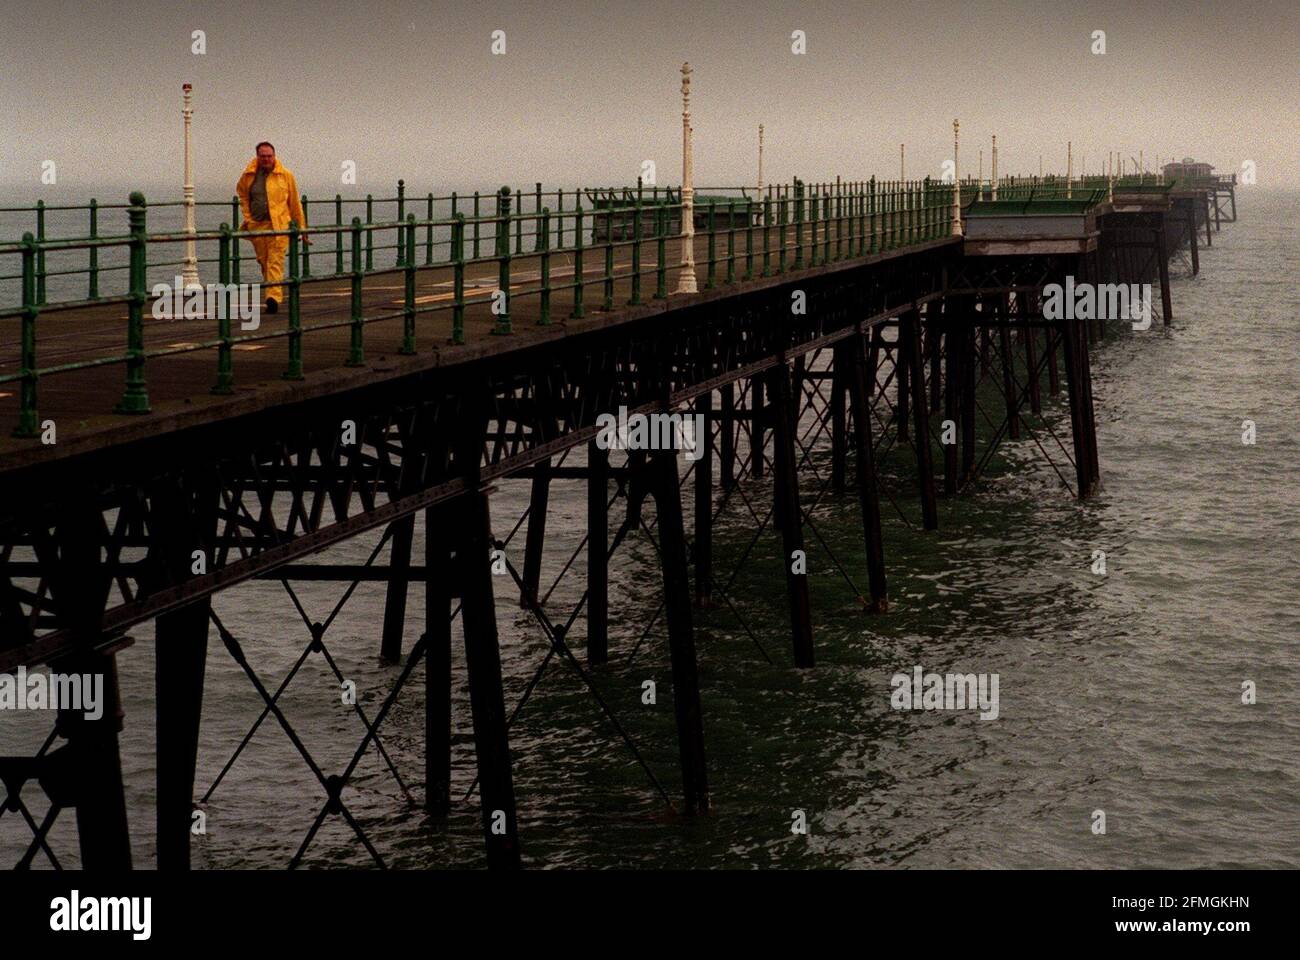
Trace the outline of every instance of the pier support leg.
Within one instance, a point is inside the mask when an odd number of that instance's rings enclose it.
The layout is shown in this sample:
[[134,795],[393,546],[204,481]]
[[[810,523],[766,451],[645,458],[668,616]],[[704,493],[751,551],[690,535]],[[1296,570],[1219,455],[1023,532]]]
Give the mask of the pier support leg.
[[92,649],[103,642],[100,624],[110,584],[100,564],[102,519],[92,492],[69,511],[55,531],[58,547],[58,558],[50,558],[59,571],[51,583],[51,593],[61,609],[69,611],[69,624],[84,649],[51,663],[52,672],[103,676],[102,716],[90,721],[81,710],[60,711],[58,724],[68,741],[74,780],[76,816],[83,870],[92,871],[131,870],[132,863],[118,737],[123,724],[114,651]]
[[910,379],[911,370],[910,365],[902,360],[902,327],[900,322],[896,328],[896,336],[894,346],[894,358],[896,373],[896,402],[897,436],[900,441],[907,440],[909,431],[908,421],[909,417]]
[[402,655],[402,644],[409,585],[409,572],[414,530],[415,514],[393,521],[393,529],[389,577],[386,596],[381,645],[381,659],[390,663],[400,662]]
[[929,391],[930,413],[936,413],[940,410],[941,400],[941,328],[937,305],[926,305],[924,314],[925,346],[929,367]]
[[1185,200],[1182,206],[1187,220],[1187,229],[1192,265],[1192,277],[1199,276],[1199,249],[1196,210],[1193,200]]
[[1085,395],[1083,385],[1080,320],[1064,319],[1059,322],[1063,339],[1074,458],[1076,471],[1077,495],[1080,500],[1087,498],[1091,473],[1088,461],[1087,419],[1084,409]]
[[[59,723],[68,738],[75,772],[76,814],[82,869],[88,871],[116,872],[131,869],[132,863],[118,737],[123,723],[115,653],[88,652],[62,659],[51,668],[61,673],[103,675],[102,716],[96,720],[86,720],[82,711],[60,712]],[[187,832],[189,827],[189,810],[185,814]]]
[[765,444],[764,432],[765,422],[764,399],[764,381],[760,374],[751,379],[750,391],[751,459],[751,472],[753,477],[763,477],[765,470],[764,457],[763,453]]
[[[155,621],[156,793],[157,865],[159,870],[189,870],[191,863],[191,836],[194,782],[203,699],[211,597],[205,597],[158,616]],[[194,551],[199,550],[211,562],[211,545],[216,533],[216,511],[219,495],[215,486],[204,486],[193,499],[182,487],[167,485],[154,491],[153,507],[160,529],[160,559],[172,584],[191,577]]]
[[680,751],[685,811],[689,814],[708,811],[709,802],[698,672],[693,631],[684,531],[676,457],[672,450],[651,453],[652,484],[657,508],[666,617],[671,664],[674,706]]
[[[908,354],[906,360],[918,374],[912,380],[915,401],[912,406],[914,421],[914,445],[916,450],[919,487],[924,530],[937,530],[937,508],[928,410],[925,402],[923,378],[920,374],[924,362],[921,349],[921,324],[918,312],[912,311],[901,318]],[[931,319],[927,309],[929,333],[928,339],[937,346],[939,331],[937,320]]]
[[[967,300],[966,324],[959,334],[959,344],[962,352],[961,371],[961,413],[962,421],[959,432],[961,437],[962,453],[961,481],[963,485],[973,475],[975,467],[976,384],[975,341],[977,330],[976,324],[982,318],[974,311],[974,302]],[[982,319],[986,320],[988,315],[983,315]]]
[[194,775],[197,753],[207,648],[210,599],[206,597],[186,606],[158,617],[156,621],[156,733],[157,865],[159,870],[189,870],[191,862],[190,833],[192,824]]
[[[959,341],[962,335],[959,329],[961,322],[960,311],[953,309],[954,303],[948,302],[944,310],[944,329],[946,369],[944,380],[944,413],[945,429],[951,426],[954,431],[959,421],[959,412],[962,350]],[[957,492],[959,449],[955,441],[942,443],[944,463],[944,490],[947,497],[954,497]]]
[[609,456],[608,451],[599,447],[595,440],[590,440],[587,447],[589,471],[587,489],[588,527],[587,562],[587,660],[589,665],[604,664],[608,659],[608,496]]
[[425,621],[426,625],[425,670],[425,807],[431,815],[445,817],[450,809],[451,736],[452,730],[451,688],[452,680],[451,641],[451,613],[453,568],[449,546],[444,533],[455,520],[445,508],[431,507],[425,510]]
[[462,587],[462,619],[487,861],[489,869],[518,869],[520,862],[515,803],[490,560],[490,524],[488,496],[479,491],[480,462],[488,416],[487,397],[467,396],[456,446],[455,468],[465,479],[468,493],[454,501],[453,546]]
[[832,353],[831,422],[832,449],[831,480],[832,489],[838,492],[844,491],[846,484],[847,422],[845,398],[847,380],[846,369],[850,361],[847,344],[843,341],[834,345]]
[[463,581],[462,615],[464,624],[466,659],[481,798],[481,809],[488,865],[491,869],[518,868],[520,859],[502,677],[489,554],[487,495],[475,490],[461,499],[457,507],[459,517],[456,554]]
[[709,391],[696,399],[696,412],[704,417],[700,434],[696,439],[696,453],[698,457],[694,465],[694,519],[695,535],[693,543],[696,605],[702,609],[712,606],[713,517],[712,512],[713,449],[712,444],[712,432],[715,419],[712,408],[712,395]]
[[531,483],[530,502],[526,538],[520,606],[527,609],[534,600],[541,602],[538,594],[549,504],[552,460],[548,458],[537,464]]
[[1013,440],[1020,440],[1020,427],[1013,366],[1014,362],[1009,329],[1005,322],[1008,318],[1004,312],[999,318],[1003,322],[998,325],[998,333],[1002,364],[1002,373],[1004,400],[1008,423],[1008,437]]
[[775,513],[780,520],[783,543],[783,565],[785,569],[795,665],[802,668],[814,666],[814,658],[807,575],[796,571],[795,556],[803,557],[806,566],[798,488],[794,434],[790,416],[790,373],[785,363],[778,363],[768,374],[772,395],[771,409],[773,418],[774,468]]
[[[1038,370],[1038,353],[1037,330],[1030,325],[1027,306],[1023,294],[1016,294],[1017,312],[1021,321],[1022,336],[1024,340],[1025,353],[1028,381],[1028,392],[1031,412],[1036,415],[1041,415],[1041,394]],[[1004,310],[1009,320],[1009,307],[1004,294]]]
[[720,398],[720,484],[722,491],[730,490],[735,481],[735,444],[736,430],[735,407],[735,383],[728,383],[719,388]]
[[1163,325],[1167,327],[1171,325],[1172,319],[1172,307],[1168,261],[1168,256],[1165,240],[1165,232],[1163,224],[1152,232],[1156,251],[1162,302]]
[[[843,359],[849,397],[853,410],[857,485],[860,503],[869,580],[870,601],[868,606],[869,612],[882,613],[888,610],[887,584],[884,561],[870,413],[868,407],[865,352],[863,346],[863,333],[859,324],[848,344],[837,349],[836,367]],[[900,324],[900,339],[904,335]]]

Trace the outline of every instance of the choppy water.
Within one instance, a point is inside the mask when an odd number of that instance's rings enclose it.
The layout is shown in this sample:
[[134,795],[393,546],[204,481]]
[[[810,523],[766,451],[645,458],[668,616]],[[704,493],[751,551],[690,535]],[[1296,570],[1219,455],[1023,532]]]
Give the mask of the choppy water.
[[[940,511],[940,532],[922,535],[906,457],[896,450],[885,464],[885,484],[910,522],[884,503],[885,547],[893,609],[883,618],[859,614],[850,591],[809,536],[818,667],[792,669],[775,537],[765,536],[733,587],[734,603],[777,665],[768,665],[727,608],[696,614],[713,815],[692,822],[673,819],[576,677],[554,662],[511,732],[522,849],[530,866],[781,867],[895,866],[1118,867],[1300,866],[1300,694],[1296,650],[1300,613],[1296,429],[1300,197],[1241,191],[1241,222],[1223,227],[1197,279],[1175,278],[1173,329],[1118,334],[1093,354],[1103,489],[1087,505],[1073,502],[1029,439],[1008,448],[1012,465]],[[212,867],[285,866],[320,807],[322,793],[283,735],[268,722],[206,807],[209,834],[195,842],[197,864]],[[594,680],[673,797],[679,790],[667,651],[660,621],[629,667],[627,656],[659,603],[654,548],[644,539],[621,551],[613,565],[611,662]],[[480,866],[482,859],[477,806],[459,802],[444,825],[409,805],[372,752],[344,797],[391,866]],[[137,863],[153,858],[153,631],[146,625],[121,663],[128,720],[123,744]],[[263,581],[218,597],[215,609],[242,639],[267,686],[275,686],[309,639],[281,586]],[[282,704],[327,773],[343,767],[363,732],[320,658],[310,660]],[[258,713],[261,703],[214,636],[209,659],[197,793],[203,793]],[[891,711],[889,677],[919,664],[927,670],[998,673],[1001,717],[985,723],[972,714]],[[383,588],[362,584],[325,639],[371,715],[399,670],[376,663]],[[497,601],[510,706],[546,653],[543,636],[504,588]],[[422,765],[422,690],[414,683],[384,726],[385,745],[418,798]],[[827,493],[813,521],[855,580],[866,587],[856,500]],[[544,586],[577,547],[585,522],[581,487],[556,482]],[[341,820],[330,819],[307,858],[311,866],[364,866],[370,861]],[[474,777],[462,651],[455,651],[455,798]],[[732,568],[755,526],[739,500],[721,518],[716,549],[721,572]],[[527,482],[506,482],[492,504],[499,536],[527,504]],[[49,727],[22,719],[0,728],[0,751],[36,746]],[[550,598],[551,615],[561,618],[581,596],[583,556]],[[304,585],[299,592],[311,617],[324,620],[343,587]],[[0,820],[0,855],[15,861],[23,826],[9,814]],[[76,862],[71,815],[54,832],[64,862]],[[374,538],[340,547],[334,558],[364,560]],[[413,587],[408,638],[419,635],[423,603]],[[641,705],[642,681],[658,681],[658,706]],[[790,833],[793,810],[806,811],[809,836]],[[1257,422],[1257,444],[1242,445],[1242,420]],[[1092,573],[1093,550],[1107,552],[1107,575]],[[1090,831],[1096,809],[1106,811],[1107,835]],[[1243,681],[1257,685],[1258,703],[1242,705]],[[805,506],[822,485],[805,473]],[[769,498],[748,486],[761,515]],[[522,532],[510,552],[521,562]]]

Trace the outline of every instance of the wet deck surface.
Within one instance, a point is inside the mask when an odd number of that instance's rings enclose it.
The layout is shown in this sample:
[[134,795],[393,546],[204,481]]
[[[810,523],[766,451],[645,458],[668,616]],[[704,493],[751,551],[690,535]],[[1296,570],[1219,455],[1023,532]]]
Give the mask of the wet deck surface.
[[[496,262],[468,264],[465,271],[465,344],[452,346],[453,273],[448,265],[418,268],[416,274],[415,351],[414,355],[401,355],[405,280],[403,270],[365,274],[362,290],[364,325],[364,364],[348,367],[351,301],[350,281],[325,278],[303,282],[301,290],[303,380],[285,381],[289,342],[286,303],[275,316],[263,312],[257,330],[244,331],[232,320],[232,335],[247,338],[232,347],[234,393],[213,395],[217,374],[217,347],[186,350],[187,346],[217,339],[216,319],[155,320],[150,303],[145,307],[145,351],[173,349],[183,352],[148,359],[144,367],[151,412],[130,415],[113,412],[125,389],[126,365],[122,362],[42,375],[37,388],[38,421],[54,420],[58,443],[11,437],[19,416],[19,382],[0,383],[0,471],[292,402],[441,366],[448,366],[635,319],[690,302],[691,298],[672,295],[679,274],[680,240],[666,243],[668,299],[656,299],[656,242],[644,242],[641,253],[641,306],[630,306],[632,247],[616,246],[613,310],[604,310],[604,245],[584,250],[584,319],[573,319],[574,290],[556,285],[575,281],[573,252],[551,254],[551,324],[540,325],[540,257],[528,252],[512,257],[509,307],[513,334],[496,336],[491,297],[499,284]],[[42,369],[126,354],[127,305],[119,303],[44,312],[37,319],[37,366]],[[760,278],[745,284],[745,235],[736,232],[735,284],[726,285],[726,235],[717,237],[717,288],[707,291],[707,237],[696,236],[697,299],[708,300],[765,284]],[[0,319],[0,376],[19,372],[20,319]],[[863,258],[843,260],[806,271],[810,273],[912,252],[911,247]],[[762,272],[761,233],[755,230],[754,275]],[[787,269],[794,263],[793,229],[787,230]],[[776,229],[772,229],[772,270],[778,266]]]

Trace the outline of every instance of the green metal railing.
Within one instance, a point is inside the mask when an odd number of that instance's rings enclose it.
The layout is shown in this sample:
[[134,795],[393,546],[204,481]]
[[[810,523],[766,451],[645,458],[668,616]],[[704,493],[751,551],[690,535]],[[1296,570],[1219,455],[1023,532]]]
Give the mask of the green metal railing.
[[[653,299],[665,299],[670,268],[668,241],[680,238],[683,209],[680,191],[638,187],[590,193],[566,193],[542,191],[540,183],[527,194],[503,186],[495,195],[474,195],[478,216],[467,216],[450,196],[451,217],[430,217],[437,198],[426,196],[423,219],[408,210],[404,193],[399,191],[400,220],[374,221],[373,198],[366,199],[367,217],[341,222],[349,202],[338,196],[315,204],[334,211],[334,222],[267,232],[239,231],[224,222],[216,231],[148,233],[146,198],[135,192],[126,206],[128,231],[126,235],[49,239],[26,232],[19,243],[0,244],[0,260],[18,259],[22,305],[0,311],[0,323],[17,319],[20,329],[20,372],[0,376],[0,386],[18,384],[20,415],[14,436],[33,437],[38,433],[37,387],[41,378],[112,364],[125,365],[125,385],[116,413],[139,414],[150,411],[146,373],[150,363],[174,355],[210,350],[217,356],[212,393],[229,394],[237,381],[232,352],[241,344],[285,340],[284,379],[302,380],[306,368],[305,343],[316,331],[347,328],[347,367],[365,365],[367,326],[400,319],[399,355],[417,353],[418,317],[450,312],[452,344],[465,343],[466,308],[480,303],[491,306],[493,335],[510,336],[515,304],[527,298],[538,298],[537,324],[553,323],[554,295],[565,291],[572,296],[571,319],[586,315],[585,288],[600,284],[602,311],[616,310],[616,284],[627,281],[630,306],[643,303],[643,280],[653,277]],[[951,229],[952,186],[930,181],[872,181],[772,184],[761,199],[750,188],[710,188],[700,193],[694,211],[696,225],[703,228],[705,289],[864,256],[949,237]],[[217,265],[213,338],[148,350],[149,268],[183,262],[149,259],[191,241],[216,256],[198,261]],[[126,304],[125,353],[39,367],[37,335],[41,317],[109,302]],[[288,237],[287,268],[281,296],[287,315],[282,329],[233,331],[242,240],[276,236]],[[104,249],[127,250],[127,290],[54,303],[44,302],[40,281],[44,253],[89,250],[91,267]],[[351,295],[348,318],[302,324],[301,290],[311,283],[347,284]],[[402,308],[365,316],[363,295],[366,277],[402,275]],[[423,269],[450,271],[451,294],[417,297],[417,273]],[[466,294],[467,270],[478,265],[495,265],[497,287],[486,297]],[[307,237],[334,237],[333,271],[313,270]],[[574,278],[554,281],[550,269],[556,254],[571,258]],[[604,255],[599,275],[589,277],[583,264],[588,244]],[[535,259],[538,273],[516,280],[514,262],[522,258]],[[373,266],[374,253],[392,249],[392,266]],[[423,233],[424,263],[419,263],[417,238]],[[376,243],[376,235],[395,238],[392,244]],[[434,255],[445,244],[445,259]]]

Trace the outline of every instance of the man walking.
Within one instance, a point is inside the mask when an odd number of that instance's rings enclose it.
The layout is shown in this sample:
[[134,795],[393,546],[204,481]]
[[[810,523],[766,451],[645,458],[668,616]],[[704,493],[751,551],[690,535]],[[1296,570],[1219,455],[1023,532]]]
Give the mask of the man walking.
[[[292,220],[300,228],[306,228],[307,224],[294,175],[278,161],[273,144],[264,141],[256,144],[256,155],[240,177],[236,188],[245,222],[239,227],[243,231],[287,231]],[[267,296],[266,308],[268,313],[277,313],[284,273],[284,261],[290,239],[286,236],[250,237],[260,267]],[[303,235],[301,242],[309,245],[310,239]]]

